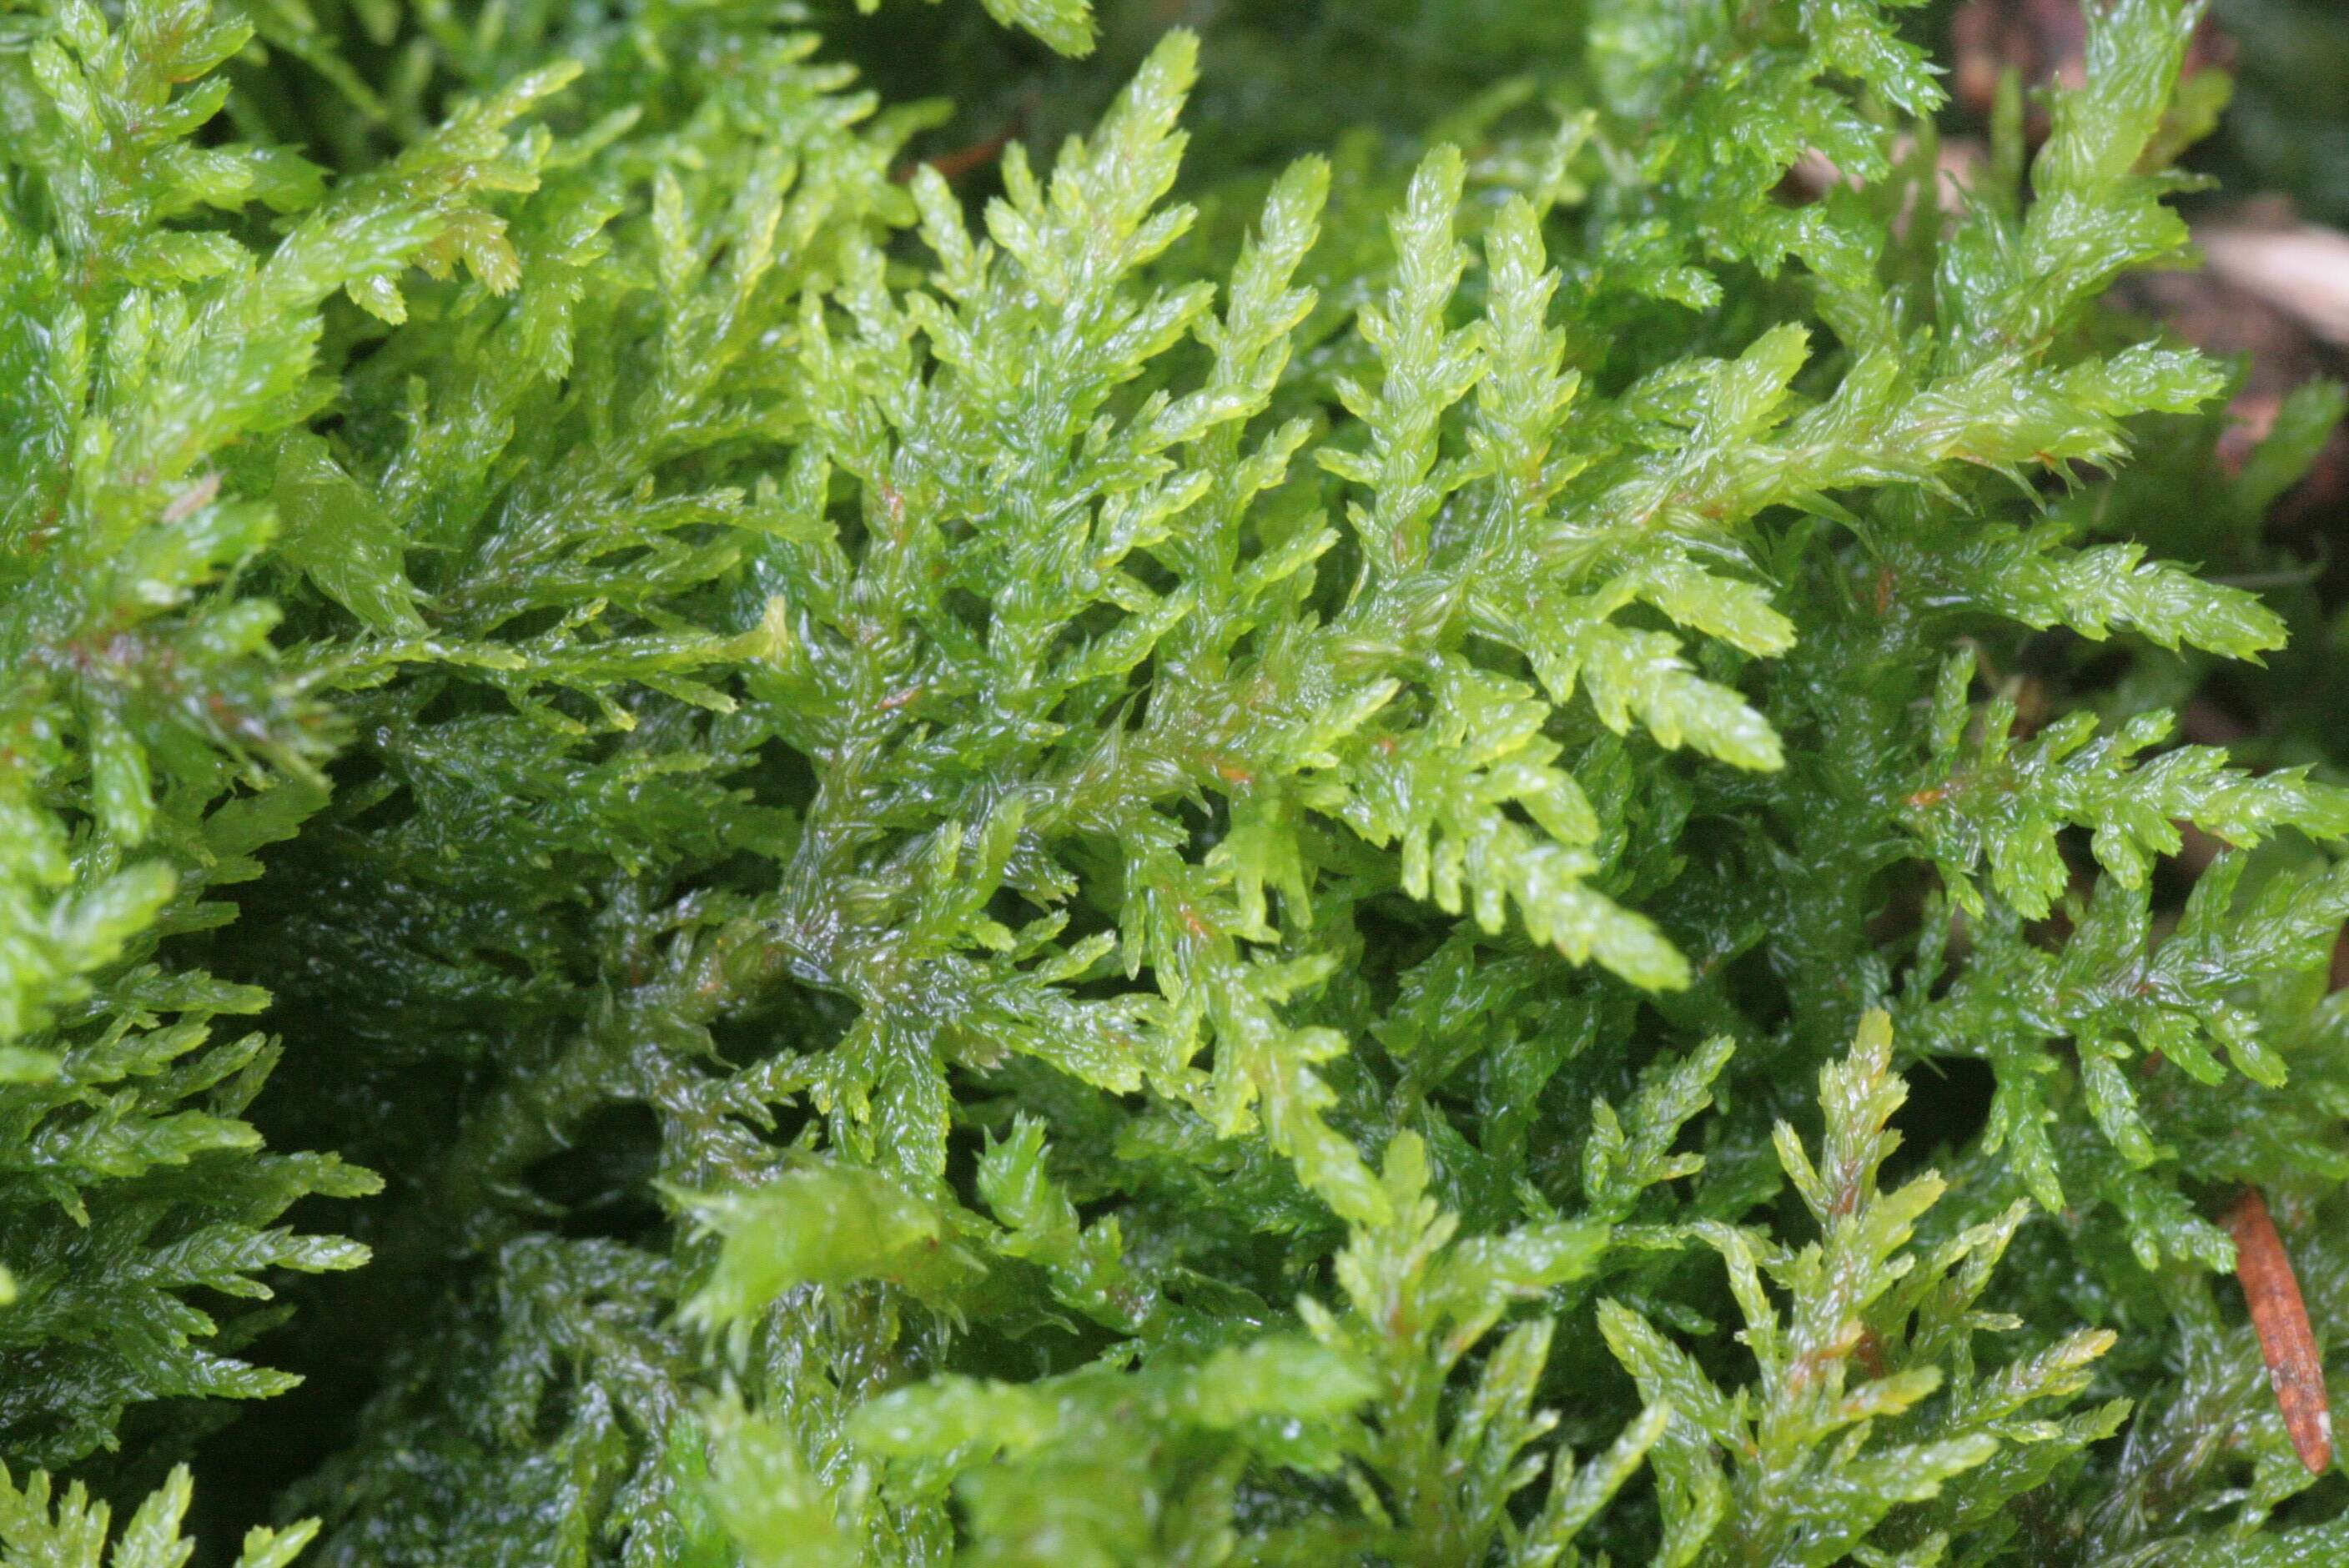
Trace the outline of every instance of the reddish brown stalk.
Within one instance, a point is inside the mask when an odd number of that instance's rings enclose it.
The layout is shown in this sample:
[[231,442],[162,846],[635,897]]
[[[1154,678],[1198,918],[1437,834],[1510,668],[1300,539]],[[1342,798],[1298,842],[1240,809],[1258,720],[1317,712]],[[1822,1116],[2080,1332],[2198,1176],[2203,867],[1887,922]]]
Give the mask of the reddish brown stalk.
[[902,182],[912,179],[916,168],[925,165],[936,170],[950,183],[994,162],[1009,143],[1017,125],[1015,120],[1014,125],[986,139],[905,167],[897,171],[895,178]]
[[2323,1474],[2332,1467],[2333,1449],[2330,1409],[2321,1357],[2294,1271],[2261,1191],[2248,1188],[2228,1216],[2237,1252],[2237,1271],[2284,1423],[2299,1458],[2310,1472]]

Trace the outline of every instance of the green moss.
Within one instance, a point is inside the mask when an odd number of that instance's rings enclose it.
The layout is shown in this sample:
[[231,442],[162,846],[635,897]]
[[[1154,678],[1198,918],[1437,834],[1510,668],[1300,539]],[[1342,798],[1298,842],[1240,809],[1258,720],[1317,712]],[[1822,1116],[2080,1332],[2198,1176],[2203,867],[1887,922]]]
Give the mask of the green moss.
[[[1900,9],[1856,1],[1233,7],[1197,39],[1149,8],[1030,0],[963,6],[284,5],[0,0],[0,1553],[80,1568],[182,1562],[191,1457],[208,1539],[268,1519],[243,1562],[338,1564],[2008,1563],[2333,1561],[2344,1494],[2293,1457],[2239,1306],[2220,1205],[2248,1182],[2274,1200],[2322,1340],[2349,1323],[2349,1013],[2324,976],[2349,899],[2325,602],[2258,534],[2342,407],[2307,391],[2239,475],[2216,455],[2228,371],[2099,304],[2114,277],[2186,259],[2171,99],[2194,6],[2117,0],[2034,159],[2002,140],[1962,211],[1934,216],[1935,72]],[[2261,716],[2244,755],[2172,740],[2172,710],[2208,686]],[[1852,178],[1806,201],[1785,177],[1811,150]]]

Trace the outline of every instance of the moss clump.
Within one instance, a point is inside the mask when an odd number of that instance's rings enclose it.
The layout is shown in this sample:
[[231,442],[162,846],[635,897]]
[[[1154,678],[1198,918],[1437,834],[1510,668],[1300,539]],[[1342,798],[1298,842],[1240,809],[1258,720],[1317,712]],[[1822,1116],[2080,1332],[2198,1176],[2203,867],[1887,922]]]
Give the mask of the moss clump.
[[[2349,1016],[2325,979],[2349,897],[2323,600],[2258,531],[2341,411],[2336,390],[2298,393],[2246,467],[2219,455],[2227,370],[2099,304],[2116,277],[2184,257],[2174,163],[2217,99],[2172,100],[2195,7],[2116,0],[2032,157],[2012,97],[1966,200],[1937,199],[1935,71],[1896,9],[1859,0],[1233,7],[1200,40],[1140,8],[987,0],[1006,33],[963,55],[977,13],[789,5],[0,1],[0,1555],[78,1568],[181,1563],[192,1460],[203,1535],[258,1564],[824,1564],[2304,1563],[2349,1558],[2338,1476],[2312,1474],[2267,1386],[2223,1216],[2246,1186],[2271,1201],[2320,1345],[2349,1319]],[[2171,712],[2212,691],[2256,717],[2243,755],[2173,738]]]

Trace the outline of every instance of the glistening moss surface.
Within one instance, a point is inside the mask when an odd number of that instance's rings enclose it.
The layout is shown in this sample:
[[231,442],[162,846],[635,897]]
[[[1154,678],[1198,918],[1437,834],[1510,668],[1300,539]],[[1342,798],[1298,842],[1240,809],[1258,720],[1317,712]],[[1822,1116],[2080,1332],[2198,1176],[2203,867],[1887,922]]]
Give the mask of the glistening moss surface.
[[[206,1551],[257,1564],[1411,1563],[2319,1563],[2349,1559],[2342,1479],[2307,1470],[2276,1413],[2220,1217],[2246,1185],[2275,1210],[2321,1344],[2349,1322],[2349,1015],[2326,970],[2349,902],[2337,613],[2260,527],[2342,410],[2335,388],[2301,391],[2245,466],[2218,453],[2229,370],[2098,303],[2116,276],[2185,258],[2171,166],[2208,124],[2210,89],[2171,108],[2190,7],[2118,0],[2035,153],[2005,112],[1970,202],[1935,215],[1936,74],[1898,11],[1858,0],[1232,7],[1197,37],[1138,5],[1099,22],[1130,75],[1076,59],[1096,27],[1073,0],[845,12],[752,0],[585,6],[0,0],[0,1553],[70,1568],[176,1563],[191,1459]],[[2248,719],[2242,755],[2175,738],[2168,712],[2214,692]],[[1784,177],[1810,150],[1851,177],[1805,202]]]

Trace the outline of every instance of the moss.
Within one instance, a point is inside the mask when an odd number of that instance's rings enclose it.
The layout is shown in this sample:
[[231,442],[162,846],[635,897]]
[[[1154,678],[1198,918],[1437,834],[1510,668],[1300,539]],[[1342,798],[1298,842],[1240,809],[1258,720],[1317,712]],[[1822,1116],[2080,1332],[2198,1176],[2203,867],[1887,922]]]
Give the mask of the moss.
[[[0,1552],[89,1568],[179,1562],[191,1458],[207,1542],[265,1519],[245,1562],[385,1564],[2315,1563],[2340,1550],[2341,1484],[2295,1454],[2240,1305],[2224,1212],[2245,1186],[2271,1201],[2320,1346],[2349,1317],[2349,1023],[2326,969],[2349,900],[2323,605],[2258,528],[2340,412],[2337,392],[2305,391],[2240,473],[2220,449],[2228,370],[2099,303],[2116,277],[2185,259],[2175,88],[2196,8],[2168,0],[2103,6],[2034,158],[2008,113],[1968,202],[1944,213],[1930,154],[1942,93],[1909,17],[1868,2],[1231,7],[1198,38],[1150,9],[1038,0],[862,15],[774,4],[270,6],[44,0],[0,19]],[[2265,716],[2235,757],[2169,717],[2207,685]],[[1847,178],[1788,181],[1814,152]]]

